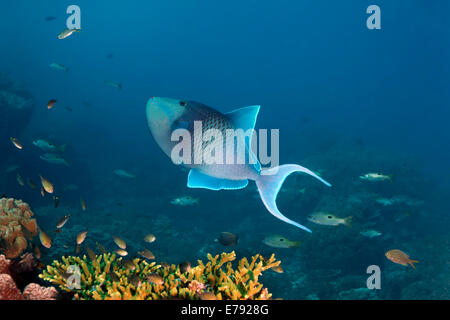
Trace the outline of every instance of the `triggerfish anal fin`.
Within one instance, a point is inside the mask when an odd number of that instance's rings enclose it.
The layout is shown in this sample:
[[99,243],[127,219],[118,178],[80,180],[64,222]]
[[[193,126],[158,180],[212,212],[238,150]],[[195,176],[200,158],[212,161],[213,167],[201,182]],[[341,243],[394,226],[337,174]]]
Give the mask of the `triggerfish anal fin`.
[[209,176],[203,173],[196,169],[191,169],[189,173],[188,178],[187,186],[190,188],[203,188],[213,190],[224,190],[222,189],[230,190],[241,189],[246,187],[248,183],[248,180],[234,180],[222,179]]
[[[233,124],[236,129],[242,129],[244,132],[248,130],[253,130],[255,126],[260,107],[258,104],[254,106],[250,106],[237,109],[227,113],[225,113],[230,120]],[[249,159],[251,164],[253,164],[258,172],[261,170],[261,166],[254,153],[251,148],[252,144],[252,136],[250,136],[248,143],[246,140],[245,142],[247,149],[249,152]]]
[[307,231],[311,233],[311,230],[300,224],[285,217],[278,209],[276,203],[276,199],[279,191],[285,179],[293,172],[304,172],[314,177],[328,186],[332,186],[330,184],[308,169],[296,164],[289,164],[262,171],[256,182],[257,187],[261,198],[268,211],[277,218],[285,222]]

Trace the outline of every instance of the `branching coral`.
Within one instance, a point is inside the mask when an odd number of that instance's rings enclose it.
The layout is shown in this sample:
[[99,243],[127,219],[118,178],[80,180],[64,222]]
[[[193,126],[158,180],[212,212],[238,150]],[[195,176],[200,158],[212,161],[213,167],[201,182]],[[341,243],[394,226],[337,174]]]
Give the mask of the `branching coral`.
[[204,298],[213,299],[250,299],[261,300],[270,299],[271,295],[258,280],[259,276],[266,270],[280,264],[273,255],[269,259],[265,259],[258,254],[254,256],[250,263],[245,257],[238,262],[237,269],[233,269],[232,262],[236,257],[234,251],[230,253],[223,253],[214,257],[208,254],[208,261],[205,265],[200,259],[196,266],[183,273],[177,265],[162,266],[137,258],[132,261],[134,268],[122,262],[122,258],[116,258],[116,254],[107,254],[97,255],[94,260],[88,260],[86,256],[80,257],[71,256],[62,258],[62,261],[55,261],[44,270],[40,277],[60,287],[63,290],[74,293],[74,299],[105,299],[109,300],[132,299],[145,300],[166,299],[186,299],[195,300]]
[[11,198],[0,198],[0,247],[8,258],[14,258],[19,256],[27,247],[27,239],[30,240],[38,234],[38,227],[35,219],[32,218],[33,214],[28,204],[23,202],[20,200],[15,200]]

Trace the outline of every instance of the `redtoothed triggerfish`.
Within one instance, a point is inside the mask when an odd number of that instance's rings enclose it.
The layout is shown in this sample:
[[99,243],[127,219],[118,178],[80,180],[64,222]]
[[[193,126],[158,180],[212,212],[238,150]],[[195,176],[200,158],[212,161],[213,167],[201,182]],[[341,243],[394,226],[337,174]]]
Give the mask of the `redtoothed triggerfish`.
[[[172,158],[172,152],[179,142],[172,138],[172,133],[179,128],[188,131],[193,148],[188,152],[189,161],[179,161],[175,164],[180,164],[191,169],[188,175],[187,186],[191,188],[204,188],[212,190],[233,189],[241,189],[246,187],[249,179],[255,181],[261,198],[268,211],[280,220],[307,231],[312,232],[308,228],[284,216],[277,208],[276,199],[279,191],[285,179],[293,172],[303,172],[314,177],[328,186],[332,186],[310,170],[297,164],[288,164],[266,169],[262,169],[260,164],[252,150],[251,138],[247,140],[242,136],[237,135],[233,158],[238,157],[237,152],[243,147],[250,161],[231,163],[227,159],[221,163],[210,161],[194,161],[198,159],[203,159],[203,155],[209,150],[222,150],[226,154],[224,139],[211,138],[205,142],[203,137],[208,135],[208,130],[212,129],[226,137],[229,129],[234,130],[241,129],[245,132],[254,129],[260,106],[251,106],[242,108],[223,114],[212,108],[197,102],[180,100],[168,98],[153,97],[147,102],[146,113],[148,126],[156,142],[166,155]],[[202,130],[198,130],[200,122]],[[183,160],[185,155],[183,149]],[[200,146],[197,141],[201,141]]]

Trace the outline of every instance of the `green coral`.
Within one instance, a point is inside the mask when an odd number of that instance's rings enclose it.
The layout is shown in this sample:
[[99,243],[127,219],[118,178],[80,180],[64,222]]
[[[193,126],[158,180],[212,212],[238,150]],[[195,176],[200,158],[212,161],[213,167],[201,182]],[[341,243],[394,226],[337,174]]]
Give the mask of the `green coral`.
[[[259,276],[267,269],[278,266],[280,262],[275,259],[273,254],[268,260],[259,255],[252,256],[251,263],[245,257],[239,261],[235,270],[232,264],[236,257],[234,251],[230,253],[223,253],[214,257],[208,254],[208,261],[205,265],[200,259],[196,266],[189,269],[185,273],[181,273],[179,266],[171,265],[163,266],[138,258],[132,260],[133,267],[122,263],[122,258],[116,258],[115,254],[107,253],[95,256],[93,260],[83,257],[70,256],[62,257],[62,261],[55,261],[44,270],[40,277],[58,286],[65,291],[74,293],[74,299],[115,300],[129,299],[144,300],[171,299],[187,299],[191,300],[206,299],[231,299],[235,300],[242,299],[261,300],[270,299],[271,295],[258,280]],[[75,268],[79,270],[79,288],[70,285],[73,274],[69,272]]]

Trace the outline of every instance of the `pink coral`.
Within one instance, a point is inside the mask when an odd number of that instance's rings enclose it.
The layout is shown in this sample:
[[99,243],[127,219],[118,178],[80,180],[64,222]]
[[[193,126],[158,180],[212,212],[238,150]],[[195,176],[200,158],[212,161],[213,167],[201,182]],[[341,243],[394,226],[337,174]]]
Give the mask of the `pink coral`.
[[199,293],[205,289],[205,285],[202,283],[196,280],[194,280],[188,285],[189,289],[197,293]]
[[23,300],[23,297],[20,291],[17,287],[14,281],[9,274],[0,274],[0,300]]
[[[22,294],[10,274],[9,268],[11,263],[4,255],[0,255],[0,300],[55,300],[57,295],[57,290],[53,287],[43,287],[35,283],[31,283],[26,286]],[[30,254],[23,254],[20,261],[16,261],[16,266],[23,272],[31,271],[35,263],[34,257]]]
[[0,255],[0,274],[5,274],[3,273],[9,274],[9,268],[11,261],[4,256],[5,255]]
[[27,300],[55,300],[56,298],[57,292],[55,288],[53,287],[43,287],[35,283],[30,283],[32,284],[27,285],[24,290],[23,293],[23,297]]

